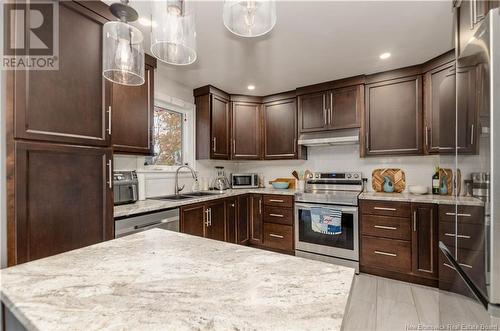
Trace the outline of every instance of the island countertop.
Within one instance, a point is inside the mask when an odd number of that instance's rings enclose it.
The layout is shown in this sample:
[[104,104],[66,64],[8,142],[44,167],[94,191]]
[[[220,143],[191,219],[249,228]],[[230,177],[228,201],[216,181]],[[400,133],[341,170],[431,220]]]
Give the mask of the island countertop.
[[147,330],[240,329],[316,329],[340,330],[354,274],[353,269],[295,257],[159,229],[154,229],[1,270],[0,275],[1,283],[0,288],[1,300],[17,319],[29,330]]

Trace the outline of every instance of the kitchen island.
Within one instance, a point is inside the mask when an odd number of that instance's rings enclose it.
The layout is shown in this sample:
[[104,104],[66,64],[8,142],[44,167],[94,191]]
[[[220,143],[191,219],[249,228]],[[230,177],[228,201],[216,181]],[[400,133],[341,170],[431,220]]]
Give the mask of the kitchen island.
[[244,330],[291,329],[340,330],[354,275],[353,269],[295,257],[158,229],[154,229],[1,270],[0,298],[8,311],[28,330],[186,330],[202,329],[220,330],[235,329]]

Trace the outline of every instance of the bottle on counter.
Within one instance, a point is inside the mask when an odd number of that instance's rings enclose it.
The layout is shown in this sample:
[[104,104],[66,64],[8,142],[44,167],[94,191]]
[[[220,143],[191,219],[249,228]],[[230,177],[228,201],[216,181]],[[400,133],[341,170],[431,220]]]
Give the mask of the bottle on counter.
[[439,171],[439,167],[435,167],[435,172],[432,178],[432,194],[440,194],[440,186]]

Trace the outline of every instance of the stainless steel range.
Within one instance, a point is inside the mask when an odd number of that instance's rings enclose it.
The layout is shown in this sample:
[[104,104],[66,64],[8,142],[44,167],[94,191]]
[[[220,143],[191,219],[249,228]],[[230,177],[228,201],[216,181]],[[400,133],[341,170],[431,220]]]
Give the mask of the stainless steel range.
[[360,172],[348,172],[344,173],[330,172],[314,173],[306,181],[304,193],[296,193],[295,198],[295,232],[296,256],[314,259],[347,266],[355,268],[359,273],[359,246],[358,223],[358,197],[363,188],[362,176]]

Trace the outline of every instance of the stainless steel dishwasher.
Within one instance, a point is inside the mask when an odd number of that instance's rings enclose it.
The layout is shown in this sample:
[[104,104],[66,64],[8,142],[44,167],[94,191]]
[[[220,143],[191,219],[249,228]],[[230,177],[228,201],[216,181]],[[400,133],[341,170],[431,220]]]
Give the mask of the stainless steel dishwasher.
[[115,238],[123,237],[124,236],[135,233],[148,230],[153,228],[157,228],[179,232],[179,208],[161,211],[149,213],[140,215],[115,219]]

